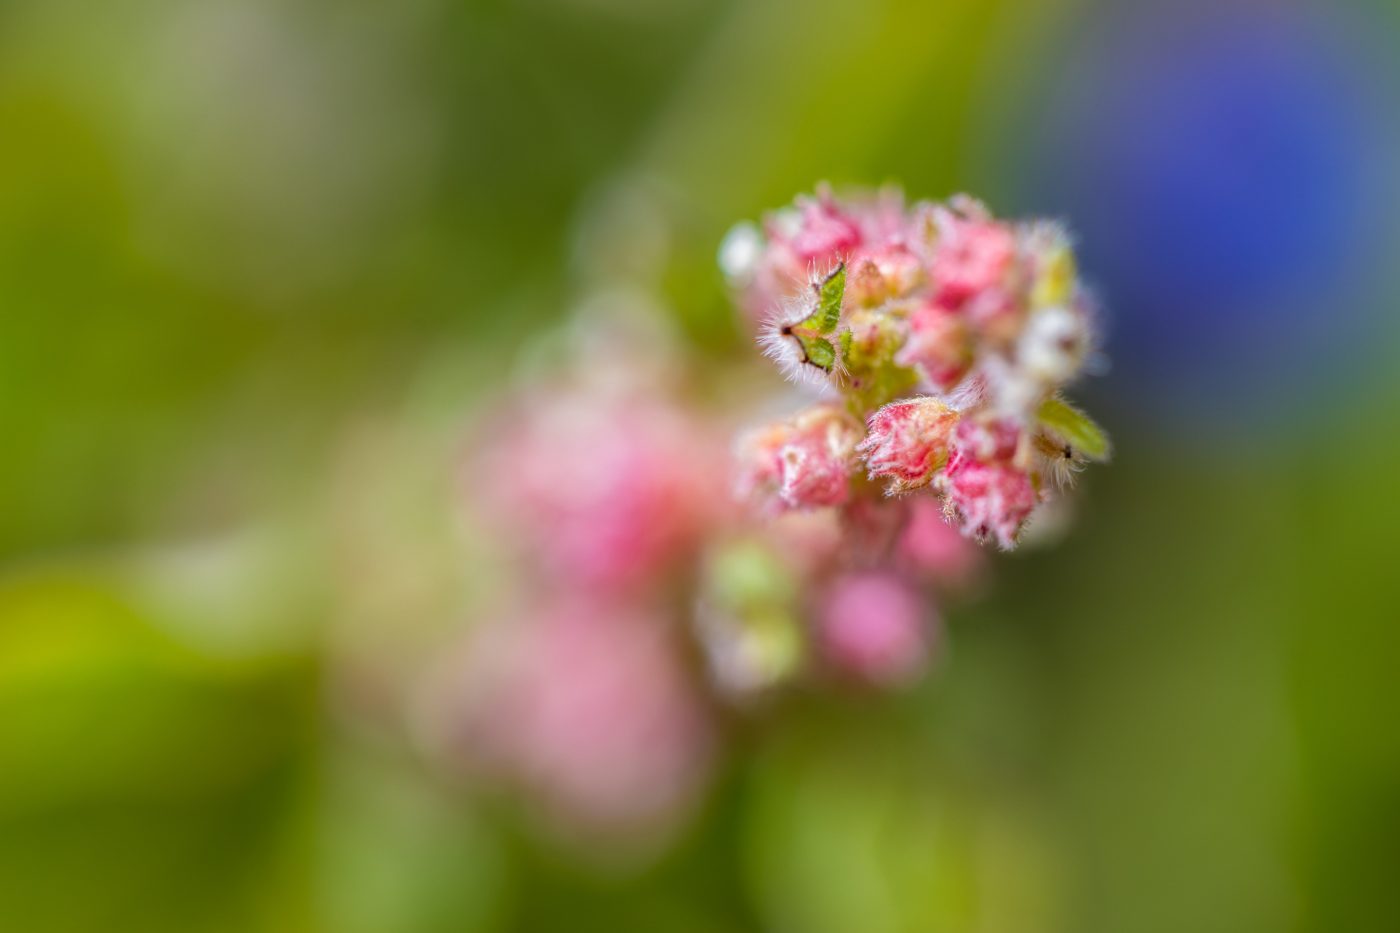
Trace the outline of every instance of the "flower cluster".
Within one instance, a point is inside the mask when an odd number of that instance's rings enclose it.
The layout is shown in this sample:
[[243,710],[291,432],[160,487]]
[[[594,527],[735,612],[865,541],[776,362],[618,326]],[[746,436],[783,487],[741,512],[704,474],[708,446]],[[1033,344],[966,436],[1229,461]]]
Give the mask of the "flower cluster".
[[847,505],[875,481],[892,497],[926,489],[939,500],[946,518],[969,537],[1012,549],[1035,509],[1065,488],[1086,462],[1106,459],[1109,447],[1103,431],[1062,397],[1062,389],[1082,372],[1094,346],[1092,308],[1077,276],[1068,236],[1050,222],[1012,223],[996,219],[979,202],[960,196],[944,204],[920,202],[907,206],[895,191],[842,199],[826,189],[768,217],[763,227],[737,226],[721,249],[721,261],[749,315],[760,323],[760,343],[791,377],[823,386],[825,399],[804,413],[750,433],[739,443],[739,494],[763,512]]

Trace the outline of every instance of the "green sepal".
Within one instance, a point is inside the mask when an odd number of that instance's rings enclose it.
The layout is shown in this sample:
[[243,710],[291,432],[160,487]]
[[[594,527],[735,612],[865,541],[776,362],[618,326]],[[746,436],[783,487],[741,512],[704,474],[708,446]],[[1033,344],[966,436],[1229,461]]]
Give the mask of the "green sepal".
[[829,373],[833,370],[837,359],[837,351],[835,346],[828,340],[822,337],[813,337],[798,333],[793,334],[801,347],[805,357],[805,361]]
[[1110,453],[1110,442],[1104,430],[1085,414],[1059,397],[1050,397],[1040,406],[1037,417],[1041,426],[1061,438],[1079,453],[1091,460],[1106,460]]
[[832,333],[839,324],[846,281],[846,267],[844,262],[815,286],[818,297],[817,307],[810,316],[803,320],[798,326],[824,335]]

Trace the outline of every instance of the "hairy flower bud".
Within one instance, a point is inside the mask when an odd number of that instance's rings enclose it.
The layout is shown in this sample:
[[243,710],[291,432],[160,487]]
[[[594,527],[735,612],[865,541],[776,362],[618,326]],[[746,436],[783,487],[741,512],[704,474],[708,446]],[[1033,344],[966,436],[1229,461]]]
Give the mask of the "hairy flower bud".
[[1017,363],[1028,378],[1046,388],[1064,384],[1076,376],[1082,367],[1088,348],[1087,323],[1083,314],[1065,306],[1052,306],[1037,310],[1029,317],[1017,343]]
[[1002,420],[989,423],[968,421],[959,425],[954,438],[952,452],[940,483],[949,512],[966,535],[977,540],[994,540],[1004,549],[1014,548],[1021,527],[1041,500],[1030,472],[1020,466],[1023,435],[1012,423]]
[[958,414],[939,399],[924,397],[889,404],[872,414],[867,423],[868,433],[857,449],[865,459],[871,478],[883,477],[891,480],[887,490],[891,495],[926,486],[947,458],[949,436],[958,420]]
[[740,498],[766,504],[771,508],[811,508],[840,505],[848,498],[853,457],[860,434],[859,427],[836,406],[822,405],[807,410],[789,420],[760,428],[741,439],[738,450],[739,472],[737,491]]

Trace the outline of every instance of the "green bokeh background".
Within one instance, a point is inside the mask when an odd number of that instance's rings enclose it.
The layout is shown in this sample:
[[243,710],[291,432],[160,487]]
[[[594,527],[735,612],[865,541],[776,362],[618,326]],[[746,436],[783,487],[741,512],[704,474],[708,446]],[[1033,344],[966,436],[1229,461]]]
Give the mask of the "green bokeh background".
[[[1393,354],[1325,412],[1301,409],[1286,431],[1222,441],[1116,411],[1117,461],[1089,476],[1077,527],[1059,547],[1000,560],[988,596],[953,615],[950,648],[935,678],[909,697],[809,699],[741,734],[705,809],[672,851],[653,863],[601,866],[543,843],[427,769],[374,689],[461,606],[444,509],[463,423],[511,377],[511,357],[580,298],[620,282],[652,291],[701,355],[740,352],[713,254],[726,228],[814,184],[898,180],[920,197],[973,189],[998,206],[1014,191],[1015,160],[985,151],[1056,35],[1094,10],[1072,0],[848,3],[601,0],[320,0],[10,0],[0,4],[0,830],[0,930],[40,931],[897,931],[1345,931],[1400,930],[1399,504],[1400,390]],[[1394,15],[1378,4],[1366,12],[1384,31]],[[1372,344],[1397,347],[1388,321]]]

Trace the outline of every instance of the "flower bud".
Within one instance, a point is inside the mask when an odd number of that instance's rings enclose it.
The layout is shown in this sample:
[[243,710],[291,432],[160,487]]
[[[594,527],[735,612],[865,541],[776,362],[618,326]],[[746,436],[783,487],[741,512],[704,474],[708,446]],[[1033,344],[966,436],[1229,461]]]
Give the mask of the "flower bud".
[[1045,388],[1063,385],[1078,374],[1087,355],[1088,343],[1087,323],[1083,314],[1064,306],[1053,306],[1040,309],[1031,314],[1017,342],[1017,365],[1027,378]]
[[965,421],[959,425],[954,437],[952,452],[940,483],[949,513],[958,523],[964,534],[980,541],[994,539],[1002,549],[1013,549],[1021,527],[1041,500],[1030,472],[1017,465],[1023,435],[1011,421],[1003,419],[987,423]]
[[786,245],[801,265],[833,264],[846,258],[861,242],[861,231],[856,219],[843,211],[829,192],[820,192],[817,198],[803,199],[799,202],[799,213],[786,222],[777,224],[777,239],[785,239]]
[[943,225],[933,259],[933,268],[939,304],[957,309],[974,297],[1006,284],[1016,259],[1016,240],[1011,227],[994,221],[951,216]]
[[786,508],[811,508],[839,505],[847,500],[855,445],[859,439],[859,429],[846,414],[834,406],[823,405],[809,409],[790,420],[761,428],[741,440],[738,452],[739,465],[737,491],[740,498],[759,501],[779,510]]
[[848,287],[851,300],[859,307],[876,307],[890,300],[908,296],[924,279],[924,269],[919,257],[901,242],[894,242],[880,248],[861,252],[851,260],[852,271]]
[[892,480],[886,492],[897,494],[927,485],[933,475],[947,460],[949,435],[958,421],[958,415],[944,403],[931,397],[922,397],[889,404],[872,414],[867,422],[868,434],[856,450],[864,456],[871,478],[886,477]]

